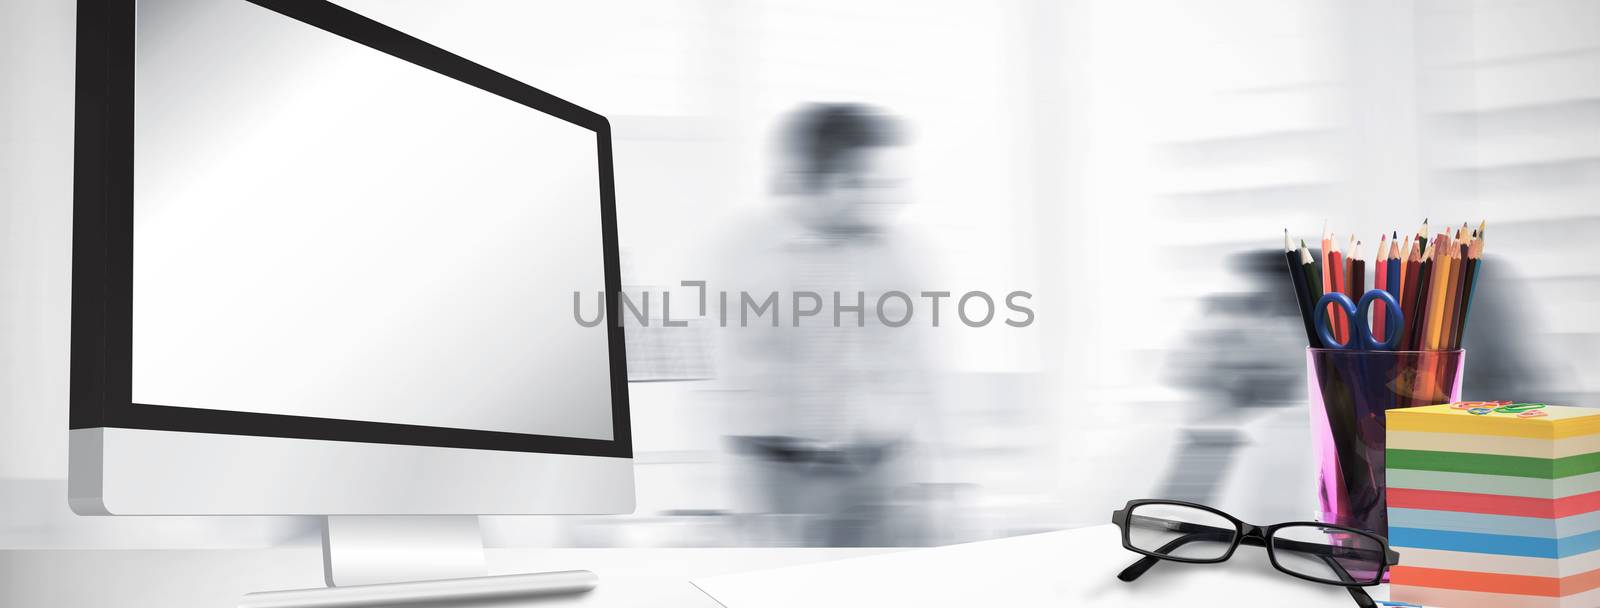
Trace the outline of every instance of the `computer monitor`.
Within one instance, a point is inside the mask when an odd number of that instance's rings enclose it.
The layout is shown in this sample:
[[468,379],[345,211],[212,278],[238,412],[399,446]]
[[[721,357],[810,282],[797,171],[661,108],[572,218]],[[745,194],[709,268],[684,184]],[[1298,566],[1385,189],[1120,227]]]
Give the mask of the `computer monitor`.
[[[71,382],[70,503],[76,513],[106,515],[366,515],[601,514],[632,512],[634,502],[628,398],[622,329],[614,322],[586,328],[574,318],[575,298],[593,299],[620,291],[609,123],[590,111],[329,2],[305,0],[83,0],[79,3]],[[389,537],[380,520],[330,519],[329,538]],[[398,576],[348,574],[348,582],[390,582]],[[342,584],[337,556],[330,553],[330,583]],[[412,520],[392,534],[430,527]]]

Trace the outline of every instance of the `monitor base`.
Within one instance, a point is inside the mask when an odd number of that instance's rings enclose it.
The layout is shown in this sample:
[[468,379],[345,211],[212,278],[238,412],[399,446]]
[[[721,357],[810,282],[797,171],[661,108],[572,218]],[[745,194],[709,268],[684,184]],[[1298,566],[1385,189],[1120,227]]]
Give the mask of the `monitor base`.
[[326,588],[249,593],[240,601],[239,608],[348,608],[378,606],[448,606],[587,592],[598,585],[595,573],[578,570],[488,577],[477,516],[328,516],[325,521],[323,543]]
[[571,571],[367,585],[252,593],[241,599],[238,608],[358,608],[413,605],[442,606],[472,604],[587,592],[598,585],[598,577],[591,571]]

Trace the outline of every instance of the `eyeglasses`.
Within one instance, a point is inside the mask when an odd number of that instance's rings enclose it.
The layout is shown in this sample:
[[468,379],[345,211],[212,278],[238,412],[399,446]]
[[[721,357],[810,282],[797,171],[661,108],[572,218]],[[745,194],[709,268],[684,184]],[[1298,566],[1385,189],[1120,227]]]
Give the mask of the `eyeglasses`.
[[1121,572],[1117,578],[1130,583],[1161,560],[1189,563],[1217,563],[1227,560],[1241,544],[1264,547],[1274,568],[1289,575],[1313,582],[1346,587],[1355,601],[1364,608],[1375,608],[1376,604],[1361,587],[1379,584],[1387,567],[1399,563],[1399,556],[1381,536],[1365,531],[1316,522],[1288,522],[1262,527],[1246,523],[1232,516],[1207,506],[1180,501],[1143,499],[1131,501],[1113,513],[1112,520],[1119,527],[1124,548],[1145,556]]

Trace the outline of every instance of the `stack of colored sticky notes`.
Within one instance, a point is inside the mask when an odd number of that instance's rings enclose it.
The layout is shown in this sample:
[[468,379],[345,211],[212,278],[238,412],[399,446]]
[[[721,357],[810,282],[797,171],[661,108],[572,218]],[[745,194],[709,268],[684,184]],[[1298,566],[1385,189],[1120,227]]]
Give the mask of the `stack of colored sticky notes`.
[[1389,539],[1400,555],[1400,564],[1391,570],[1391,597],[1396,600],[1454,607],[1488,606],[1554,608],[1600,606],[1600,409],[1506,402],[1472,402],[1390,410],[1386,414],[1386,474]]

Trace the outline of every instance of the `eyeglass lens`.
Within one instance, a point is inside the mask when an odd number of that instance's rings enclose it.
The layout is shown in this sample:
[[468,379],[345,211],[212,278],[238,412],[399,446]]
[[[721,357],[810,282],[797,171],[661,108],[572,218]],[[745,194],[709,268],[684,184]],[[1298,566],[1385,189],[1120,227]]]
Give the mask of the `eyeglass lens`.
[[1133,547],[1159,555],[1183,559],[1204,560],[1220,559],[1228,553],[1239,533],[1235,524],[1221,515],[1203,509],[1173,504],[1154,503],[1135,506],[1128,514],[1128,540]]
[[1276,529],[1270,539],[1274,559],[1280,568],[1317,580],[1333,583],[1377,583],[1381,577],[1384,561],[1384,552],[1381,543],[1375,537],[1339,529],[1312,525],[1293,525]]

